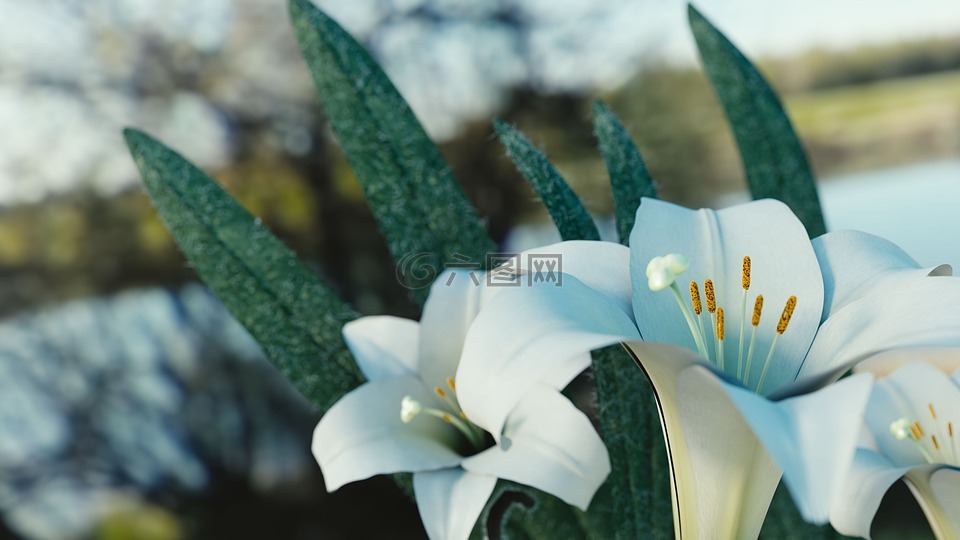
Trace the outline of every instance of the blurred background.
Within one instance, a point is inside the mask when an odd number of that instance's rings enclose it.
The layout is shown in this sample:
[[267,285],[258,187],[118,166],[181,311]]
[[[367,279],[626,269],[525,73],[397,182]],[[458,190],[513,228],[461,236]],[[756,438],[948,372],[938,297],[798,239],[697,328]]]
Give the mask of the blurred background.
[[[119,130],[128,125],[146,130],[206,169],[315,268],[360,312],[416,316],[349,166],[332,138],[289,27],[285,1],[270,0],[0,0],[0,313],[8,318],[0,328],[0,535],[37,538],[341,538],[422,536],[414,507],[385,479],[326,494],[308,445],[316,414],[265,362],[256,346],[196,281],[143,194]],[[609,104],[633,134],[664,199],[691,206],[723,206],[746,198],[742,169],[729,127],[697,60],[683,2],[666,0],[315,0],[374,53],[443,151],[495,240],[509,250],[558,239],[540,203],[509,162],[490,125],[494,115],[516,124],[550,157],[601,223],[613,214],[607,178],[592,134],[590,104],[598,96]],[[819,0],[788,4],[749,0],[704,0],[696,5],[759,66],[781,95],[815,168],[829,229],[860,228],[895,240],[923,264],[960,263],[960,214],[953,209],[960,196],[960,4],[952,0],[879,1]],[[382,520],[357,520],[376,507],[384,509]]]

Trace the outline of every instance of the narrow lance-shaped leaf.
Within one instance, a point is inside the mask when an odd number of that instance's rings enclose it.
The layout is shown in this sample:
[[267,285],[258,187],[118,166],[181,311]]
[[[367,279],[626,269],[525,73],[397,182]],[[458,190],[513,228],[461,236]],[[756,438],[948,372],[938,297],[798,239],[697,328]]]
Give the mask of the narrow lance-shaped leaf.
[[606,105],[598,100],[594,102],[594,127],[600,150],[609,174],[615,207],[615,214],[618,237],[621,244],[627,245],[633,226],[637,209],[641,202],[641,197],[656,198],[656,192],[654,182],[649,173],[639,151],[622,124]]
[[[496,250],[482,223],[442,156],[384,72],[367,51],[336,23],[307,0],[290,0],[289,5],[294,31],[322,102],[326,116],[363,187],[368,202],[397,262],[424,254],[436,271],[446,261],[468,259],[482,264],[486,253]],[[422,305],[431,279],[411,285],[415,299]]]
[[538,150],[515,128],[499,120],[495,120],[494,125],[502,144],[522,175],[528,180],[541,197],[560,233],[563,240],[600,240],[596,226],[577,196],[544,155]]
[[749,185],[754,198],[776,198],[787,204],[800,219],[811,237],[825,233],[825,226],[812,172],[803,148],[777,95],[755,67],[729,40],[691,5],[688,10],[691,27],[707,72],[731,124],[740,152]]
[[141,173],[144,184],[160,216],[197,273],[219,297],[237,320],[244,325],[279,369],[299,390],[323,411],[342,395],[360,383],[362,378],[341,337],[341,325],[358,316],[331,291],[280,241],[207,175],[181,156],[142,132],[128,128],[124,134],[132,155]]

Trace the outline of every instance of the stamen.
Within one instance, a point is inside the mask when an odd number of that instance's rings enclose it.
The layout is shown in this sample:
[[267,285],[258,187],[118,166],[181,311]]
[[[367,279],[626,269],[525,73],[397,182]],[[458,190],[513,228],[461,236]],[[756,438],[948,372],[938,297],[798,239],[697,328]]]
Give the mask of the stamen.
[[724,338],[724,316],[723,307],[717,309],[717,338],[722,341]]
[[746,364],[742,380],[748,386],[751,371],[752,359],[754,349],[757,330],[760,320],[761,312],[763,304],[763,299],[762,295],[758,295],[755,301],[753,315],[751,323],[752,323],[751,335]]
[[751,260],[749,256],[744,256],[742,263],[742,287],[745,291],[750,288],[751,270]]
[[435,393],[441,398],[446,398],[446,394],[443,389],[438,386],[434,388]]
[[713,280],[707,279],[704,284],[707,307],[708,312],[712,314],[715,313],[717,307],[715,294]]
[[744,331],[746,308],[746,294],[750,286],[751,268],[751,260],[749,256],[744,256],[742,263],[742,286],[743,290],[741,300],[741,306],[738,350],[737,371],[737,378],[742,379],[743,358],[744,346]]
[[463,419],[455,417],[444,411],[432,408],[423,407],[421,403],[408,395],[402,399],[400,415],[402,423],[408,423],[421,413],[436,417],[453,426],[465,436],[475,448],[482,449],[484,445],[484,436],[480,428],[466,420],[465,414],[461,411],[460,415]]
[[721,371],[725,371],[724,360],[724,349],[723,345],[724,333],[724,316],[723,307],[718,307],[717,312],[716,334],[717,340],[717,362]]
[[796,306],[797,300],[796,296],[791,296],[787,301],[776,329],[778,334],[783,334],[785,331],[789,323]]
[[910,431],[912,436],[915,440],[919,440],[919,438],[923,435],[918,431],[918,427],[914,424],[910,426]]
[[924,435],[924,432],[922,428],[919,423],[915,421],[913,425],[916,429],[920,437],[917,437],[918,439]]
[[776,345],[780,336],[785,332],[796,306],[797,300],[796,296],[790,296],[787,301],[777,326],[776,333],[773,340],[766,360],[761,375],[756,394],[760,394],[766,373],[772,359]]
[[462,412],[461,410],[460,415],[463,419],[468,420],[467,414],[463,411]]
[[948,428],[948,433],[950,437],[953,437],[953,433],[952,422],[948,422],[947,426]]
[[690,281],[690,292],[691,300],[693,308],[695,314],[699,316],[702,312],[702,307],[700,294],[698,285],[696,281]]
[[931,438],[935,449],[939,451],[940,449],[937,439],[935,435],[932,435]]
[[451,377],[447,377],[446,382],[451,391],[456,391],[456,387],[454,379]]
[[933,406],[932,403],[929,403],[928,406],[932,419],[936,420],[937,417]]

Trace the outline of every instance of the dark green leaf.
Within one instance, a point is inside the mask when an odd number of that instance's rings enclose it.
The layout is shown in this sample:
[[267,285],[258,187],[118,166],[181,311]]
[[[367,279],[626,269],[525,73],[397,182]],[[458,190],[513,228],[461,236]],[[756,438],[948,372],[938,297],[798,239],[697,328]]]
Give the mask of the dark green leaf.
[[142,132],[127,128],[123,133],[157,211],[176,241],[199,275],[260,344],[266,354],[299,390],[322,410],[326,410],[335,400],[361,382],[362,378],[341,337],[341,326],[358,316],[320,281],[292,252],[207,175],[178,154]]
[[593,372],[596,383],[601,435],[610,455],[612,471],[605,485],[595,498],[588,514],[597,528],[606,521],[619,538],[659,538],[668,539],[674,537],[669,468],[659,415],[652,388],[643,374],[620,346],[613,346],[593,352]]
[[[428,137],[407,104],[369,53],[336,23],[307,0],[290,0],[289,6],[295,34],[323,104],[326,116],[363,187],[367,199],[395,258],[401,265],[412,257],[424,257],[418,262],[431,264],[437,270],[445,262],[463,257],[482,264],[487,253],[496,249],[486,233],[484,226],[437,148]],[[413,292],[414,298],[423,305],[431,279],[426,279]]]
[[498,538],[513,540],[551,540],[561,538],[604,538],[596,534],[591,534],[586,526],[584,513],[555,497],[530,487],[507,481],[499,480],[471,535],[471,539]]
[[502,144],[522,175],[528,180],[541,197],[560,233],[563,240],[599,240],[599,234],[593,221],[583,206],[581,201],[542,153],[538,150],[515,128],[499,120],[495,120],[494,125]]
[[637,211],[643,197],[656,198],[655,185],[637,148],[621,123],[605,104],[598,100],[594,104],[594,127],[600,150],[609,174],[615,206],[615,215],[619,241],[627,246]]
[[775,92],[748,59],[717,29],[692,6],[687,6],[691,27],[707,72],[729,119],[740,151],[748,182],[754,198],[776,198],[787,204],[801,220],[811,237],[825,233],[825,226],[812,172],[801,144]]

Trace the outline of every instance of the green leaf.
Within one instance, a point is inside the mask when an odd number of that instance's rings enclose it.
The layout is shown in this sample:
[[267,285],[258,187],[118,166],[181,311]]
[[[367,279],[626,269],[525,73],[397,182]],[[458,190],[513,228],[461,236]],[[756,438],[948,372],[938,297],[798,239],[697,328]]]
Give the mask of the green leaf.
[[470,537],[473,540],[492,538],[502,538],[512,540],[552,540],[560,538],[604,538],[590,532],[586,526],[584,513],[553,496],[527,486],[504,480],[499,480]]
[[515,128],[499,120],[495,120],[494,124],[496,132],[519,171],[531,184],[541,197],[560,233],[563,240],[600,240],[599,234],[593,221],[574,192],[542,153],[538,150]]
[[654,182],[649,173],[639,151],[622,124],[606,105],[597,99],[594,103],[594,128],[601,152],[609,174],[615,206],[615,217],[620,244],[627,245],[634,223],[637,210],[642,197],[657,198]]
[[812,172],[802,146],[777,95],[755,67],[727,38],[690,4],[688,11],[691,27],[707,72],[732,126],[744,166],[748,182],[754,198],[776,198],[787,204],[801,220],[811,237],[823,234],[826,230]]
[[[486,233],[485,228],[444,159],[384,72],[367,51],[336,23],[307,0],[290,0],[289,5],[294,31],[322,102],[326,116],[363,188],[368,202],[395,258],[401,266],[413,258],[422,257],[418,262],[440,268],[445,261],[465,258],[482,264],[486,254],[496,249]],[[412,296],[422,305],[434,275],[416,286]]]
[[588,513],[593,522],[608,522],[618,538],[659,538],[668,539],[673,537],[672,496],[670,490],[670,467],[663,438],[658,409],[651,385],[621,346],[612,346],[593,352],[593,372],[596,383],[601,435],[610,455],[612,471],[603,489],[596,497]]
[[159,214],[179,246],[198,274],[219,297],[237,320],[244,325],[283,374],[308,398],[322,410],[329,408],[338,398],[361,382],[362,377],[342,339],[341,326],[358,315],[324,285],[292,252],[207,175],[177,153],[140,131],[126,128],[124,135],[147,190]]

